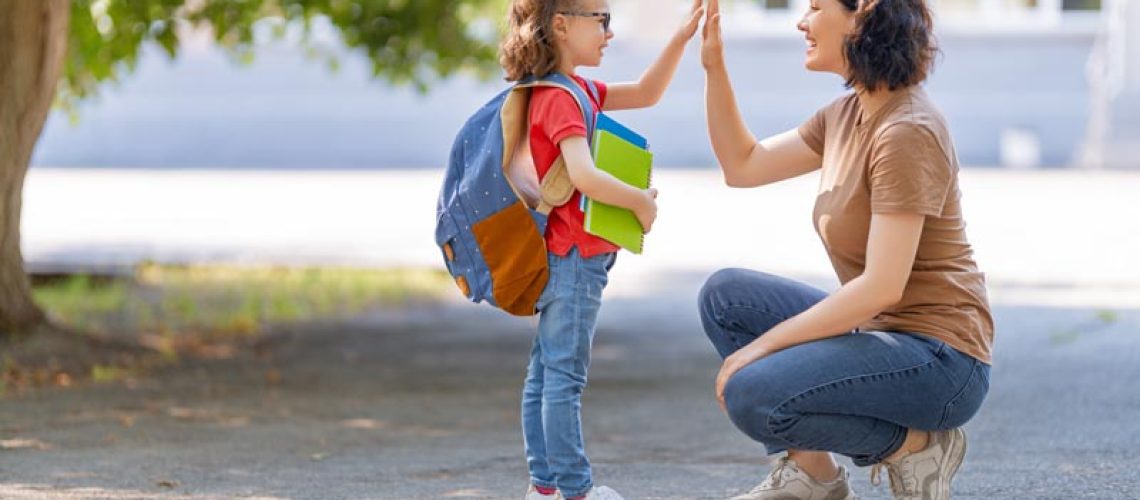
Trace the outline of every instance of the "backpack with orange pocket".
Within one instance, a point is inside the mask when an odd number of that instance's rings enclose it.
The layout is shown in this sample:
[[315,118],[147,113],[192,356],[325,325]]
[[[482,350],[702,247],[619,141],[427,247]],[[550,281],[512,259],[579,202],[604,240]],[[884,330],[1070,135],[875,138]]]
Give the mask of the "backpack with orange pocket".
[[[544,238],[547,216],[553,208],[565,204],[574,193],[563,159],[559,156],[540,184],[530,155],[527,125],[530,96],[534,86],[560,87],[574,96],[582,110],[589,137],[593,136],[595,116],[585,89],[567,76],[555,73],[546,77],[523,80],[495,97],[469,118],[455,139],[438,201],[435,240],[443,255],[447,269],[464,295],[474,302],[484,301],[513,315],[528,316],[536,313],[536,304],[546,285],[548,274],[547,250]],[[589,91],[597,98],[597,88],[587,79]]]

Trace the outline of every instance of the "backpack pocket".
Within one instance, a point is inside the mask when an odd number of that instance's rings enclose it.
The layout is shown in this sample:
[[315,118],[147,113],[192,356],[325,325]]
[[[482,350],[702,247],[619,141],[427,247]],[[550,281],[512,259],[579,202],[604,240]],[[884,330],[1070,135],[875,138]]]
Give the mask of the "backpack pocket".
[[475,300],[473,293],[470,275],[472,262],[470,252],[460,237],[458,227],[455,222],[447,212],[441,212],[437,221],[435,239],[443,254],[446,266],[460,290],[467,298]]
[[502,309],[513,315],[527,316],[535,314],[537,301],[546,285],[549,276],[546,244],[543,233],[546,218],[529,209],[523,201],[519,201],[472,225],[472,232],[477,246],[490,271],[493,297],[496,304]]

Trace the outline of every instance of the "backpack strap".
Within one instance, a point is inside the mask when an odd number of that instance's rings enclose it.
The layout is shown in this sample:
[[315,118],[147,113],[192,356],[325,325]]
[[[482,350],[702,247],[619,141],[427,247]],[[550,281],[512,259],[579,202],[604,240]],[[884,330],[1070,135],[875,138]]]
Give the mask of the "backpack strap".
[[[569,201],[573,194],[575,189],[570,179],[563,156],[559,154],[539,185],[541,198],[537,211],[546,215],[555,207],[563,205]],[[529,78],[519,82],[518,86],[527,87],[545,86],[562,88],[573,95],[582,112],[587,131],[587,139],[588,143],[592,142],[593,134],[596,123],[596,117],[589,97],[580,84],[568,76],[560,73],[553,73],[542,78]],[[585,80],[591,96],[598,100],[598,92],[595,84],[589,80]]]
[[599,91],[594,81],[590,79],[584,79],[587,85],[587,89],[595,102],[601,102]]

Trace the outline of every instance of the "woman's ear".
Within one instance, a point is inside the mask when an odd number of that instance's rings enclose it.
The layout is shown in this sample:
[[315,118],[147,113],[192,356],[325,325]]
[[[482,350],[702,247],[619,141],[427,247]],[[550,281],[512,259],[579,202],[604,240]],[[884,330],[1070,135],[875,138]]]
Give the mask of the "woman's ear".
[[857,28],[858,22],[858,10],[852,12],[845,12],[847,19],[847,34],[849,35],[854,34]]

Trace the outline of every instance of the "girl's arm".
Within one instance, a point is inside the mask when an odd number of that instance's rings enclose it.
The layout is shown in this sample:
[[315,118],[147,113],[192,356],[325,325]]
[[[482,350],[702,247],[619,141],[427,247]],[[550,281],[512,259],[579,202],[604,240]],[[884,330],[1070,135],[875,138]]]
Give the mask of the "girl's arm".
[[895,214],[872,214],[866,251],[866,265],[863,273],[811,308],[777,325],[751,343],[725,359],[716,383],[718,399],[724,407],[723,393],[725,385],[731,376],[741,368],[769,354],[806,342],[845,334],[898,302],[901,298],[915,259],[925,217],[920,214],[899,213]]
[[710,0],[703,34],[701,59],[706,71],[706,108],[709,136],[727,185],[734,187],[755,187],[798,176],[820,168],[822,157],[810,148],[795,129],[758,141],[748,129],[739,110],[724,61],[718,0]]
[[645,71],[637,82],[618,83],[608,86],[607,94],[603,110],[607,111],[650,107],[659,101],[672,79],[684,51],[685,45],[693,36],[703,13],[702,0],[694,0],[688,21],[677,31],[656,61]]
[[649,232],[656,217],[656,189],[651,188],[644,190],[628,185],[607,172],[599,169],[594,165],[587,141],[584,136],[573,136],[563,139],[559,144],[571,182],[582,194],[600,202],[628,209],[634,212],[643,227],[644,232]]

